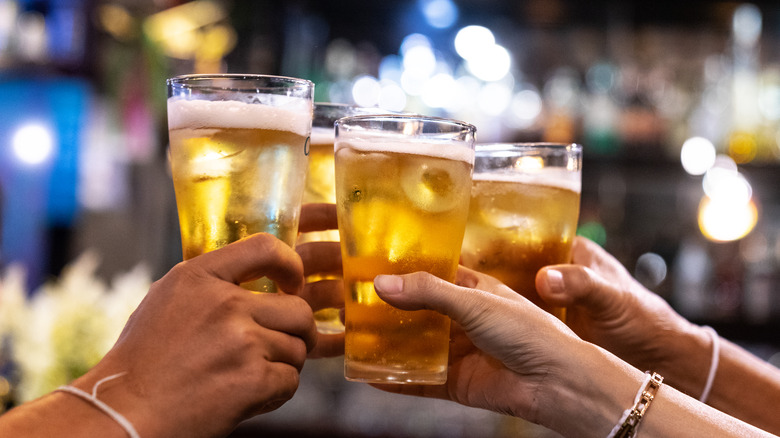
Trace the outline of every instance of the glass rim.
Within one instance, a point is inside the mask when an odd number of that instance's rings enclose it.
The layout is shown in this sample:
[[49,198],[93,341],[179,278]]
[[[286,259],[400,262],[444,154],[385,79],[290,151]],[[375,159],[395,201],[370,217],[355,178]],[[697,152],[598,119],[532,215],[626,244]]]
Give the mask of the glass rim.
[[475,151],[490,152],[495,152],[517,150],[538,150],[542,149],[561,150],[565,150],[575,152],[581,152],[583,148],[581,144],[574,142],[494,142],[490,143],[479,143],[475,144]]
[[370,114],[366,115],[360,115],[348,116],[340,118],[335,122],[335,126],[341,126],[351,122],[372,121],[388,121],[393,122],[414,121],[427,122],[460,127],[474,134],[476,133],[476,126],[467,122],[455,119],[415,114]]
[[[175,85],[184,86],[210,88],[230,90],[240,90],[245,88],[234,86],[228,86],[200,85],[197,81],[211,81],[221,79],[226,79],[234,81],[248,80],[246,81],[267,79],[278,81],[284,83],[292,84],[313,89],[315,84],[311,80],[287,76],[260,74],[236,73],[221,73],[217,74],[189,74],[179,75],[166,79],[166,85],[171,86]],[[267,86],[261,88],[272,88]],[[259,87],[254,87],[251,89],[256,89]]]

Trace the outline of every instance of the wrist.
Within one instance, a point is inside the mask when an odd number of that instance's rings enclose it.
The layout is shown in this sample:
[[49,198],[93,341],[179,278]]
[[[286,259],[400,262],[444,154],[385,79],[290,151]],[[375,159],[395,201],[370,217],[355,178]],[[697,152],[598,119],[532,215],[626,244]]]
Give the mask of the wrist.
[[[120,423],[129,423],[129,428],[144,437],[162,436],[152,420],[157,417],[146,412],[150,403],[143,400],[142,391],[134,381],[132,371],[113,363],[110,356],[106,356],[100,363],[88,372],[74,381],[69,386],[77,390],[69,392],[68,396],[79,399],[110,421],[114,422],[122,430],[127,430],[127,426],[120,425]],[[127,437],[130,432],[126,431],[120,436]],[[111,418],[116,415],[121,418]],[[82,392],[81,396],[75,392]]]
[[127,438],[126,432],[113,420],[84,400],[70,394],[57,391],[12,409],[0,417],[0,436],[17,436],[22,436],[30,438],[60,436],[66,431],[68,436],[84,437]]
[[606,437],[619,421],[625,410],[631,407],[645,376],[643,372],[627,364],[600,347],[579,340],[568,356],[568,365],[563,366],[561,375],[552,383],[551,396],[548,400],[548,404],[540,406],[540,423],[566,436],[587,437]]
[[664,357],[653,370],[658,372],[665,377],[665,384],[671,386],[695,399],[699,399],[704,391],[712,362],[713,346],[712,338],[705,328],[691,323],[685,322],[680,329],[673,331],[667,340]]

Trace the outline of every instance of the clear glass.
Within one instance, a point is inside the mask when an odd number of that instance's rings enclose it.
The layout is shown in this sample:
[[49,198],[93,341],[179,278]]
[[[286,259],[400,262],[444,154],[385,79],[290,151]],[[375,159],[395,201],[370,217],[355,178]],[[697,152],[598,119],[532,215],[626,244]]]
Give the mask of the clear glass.
[[[185,260],[215,249],[258,232],[268,232],[293,247],[297,236],[301,202],[308,160],[309,138],[311,131],[314,83],[306,80],[274,76],[234,75],[188,75],[167,79],[168,99],[167,104],[170,146],[170,158]],[[250,290],[261,292],[276,292],[275,284],[264,277],[242,286]]]
[[547,305],[536,294],[535,275],[543,266],[570,262],[572,245],[578,223],[581,186],[582,146],[575,144],[533,143],[511,144],[480,144],[476,146],[474,172],[468,221],[461,256],[461,263],[465,266],[495,277],[536,304],[565,321],[565,308],[554,308]]
[[[345,104],[321,102],[315,102],[310,146],[308,170],[305,189],[303,196],[303,203],[336,203],[334,154],[335,132],[334,124],[339,118],[356,115],[381,114],[389,114],[389,112],[378,108],[368,108]],[[318,331],[322,333],[330,334],[343,333],[344,325],[341,320],[339,309],[333,308],[317,310],[314,315]],[[339,242],[339,236],[338,229],[306,233],[299,236],[299,243],[318,241],[328,241]],[[341,275],[325,275],[317,274],[307,278],[308,282],[333,279],[341,279]]]
[[340,119],[336,123],[335,163],[336,169],[336,195],[345,291],[345,376],[348,380],[382,383],[441,384],[446,381],[450,319],[434,311],[402,311],[383,302],[374,292],[373,279],[380,274],[404,274],[423,270],[450,282],[455,279],[468,209],[474,153],[473,148],[476,129],[471,125],[452,120],[408,115],[389,116],[359,116]]

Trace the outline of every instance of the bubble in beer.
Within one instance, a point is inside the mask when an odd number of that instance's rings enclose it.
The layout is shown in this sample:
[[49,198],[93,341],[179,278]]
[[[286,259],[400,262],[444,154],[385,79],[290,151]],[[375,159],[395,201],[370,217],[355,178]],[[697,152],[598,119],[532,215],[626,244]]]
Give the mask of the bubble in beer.
[[411,167],[403,169],[401,183],[403,189],[406,195],[416,207],[428,212],[442,212],[451,210],[457,203],[458,198],[457,193],[461,190],[469,190],[464,182],[455,180],[452,176],[452,172],[444,167],[433,167],[426,164],[419,167]]

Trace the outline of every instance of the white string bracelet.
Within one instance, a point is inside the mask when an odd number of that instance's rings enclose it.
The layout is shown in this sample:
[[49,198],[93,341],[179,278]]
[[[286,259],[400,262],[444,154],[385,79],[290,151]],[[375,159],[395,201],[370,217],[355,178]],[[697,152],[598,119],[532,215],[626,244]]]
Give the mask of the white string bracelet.
[[663,377],[656,373],[651,374],[648,370],[636,396],[632,407],[624,411],[622,416],[614,428],[612,429],[607,438],[630,438],[635,436],[639,426],[646,412],[654,398],[663,381]]
[[720,350],[719,337],[716,331],[711,326],[703,326],[702,328],[709,334],[712,341],[712,355],[710,367],[706,383],[701,396],[699,399],[702,403],[706,403],[714,382],[714,380],[719,363]]
[[140,438],[133,425],[123,416],[105,403],[97,398],[97,392],[98,388],[101,384],[119,377],[127,373],[123,372],[103,378],[94,384],[91,394],[78,388],[69,385],[61,386],[55,390],[70,393],[87,401],[102,411],[110,417],[122,427],[130,438]]

